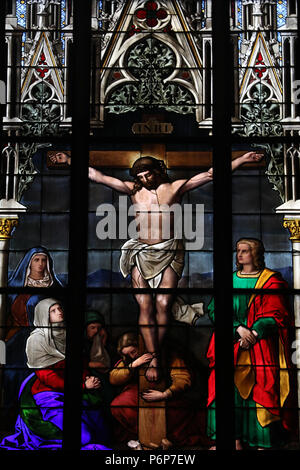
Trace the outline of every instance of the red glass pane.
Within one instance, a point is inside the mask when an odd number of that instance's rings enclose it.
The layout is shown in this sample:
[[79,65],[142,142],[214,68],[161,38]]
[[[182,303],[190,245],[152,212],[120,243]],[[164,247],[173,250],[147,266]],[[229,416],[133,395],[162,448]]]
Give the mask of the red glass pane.
[[158,23],[157,19],[155,18],[148,18],[146,22],[149,27],[155,27]]
[[140,11],[139,9],[136,13],[136,15],[138,19],[142,19],[142,20],[146,18],[147,14],[146,10],[142,9]]
[[157,10],[158,7],[156,2],[150,1],[148,1],[145,6],[147,10],[153,10],[151,11]]
[[157,14],[156,14],[158,19],[165,19],[167,16],[167,12],[165,10],[161,9],[160,8],[157,12]]

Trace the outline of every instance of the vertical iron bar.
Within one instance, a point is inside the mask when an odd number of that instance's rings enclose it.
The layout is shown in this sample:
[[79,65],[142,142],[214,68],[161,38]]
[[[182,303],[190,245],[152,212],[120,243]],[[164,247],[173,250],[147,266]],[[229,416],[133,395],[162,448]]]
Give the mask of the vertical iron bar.
[[73,40],[74,44],[72,60],[72,71],[74,76],[72,94],[72,146],[71,189],[69,255],[69,293],[67,305],[67,344],[66,357],[64,419],[63,436],[63,450],[78,450],[81,446],[81,419],[82,397],[82,361],[84,316],[86,301],[86,262],[88,213],[88,177],[90,112],[89,114],[90,91],[90,55],[91,33],[91,0],[74,0],[74,23]]
[[[297,11],[296,9],[297,17],[297,36],[295,40],[294,47],[294,55],[293,59],[295,67],[295,76],[296,84],[300,77],[300,56],[299,58],[300,50],[300,0],[297,0],[296,5]],[[299,100],[297,100],[295,108],[295,113],[296,117],[300,115],[300,105],[298,101]],[[299,86],[295,84],[295,87],[293,87],[293,94],[299,87]],[[292,95],[292,97],[293,102],[295,98]],[[299,97],[299,92],[298,95]]]
[[5,116],[6,106],[6,91],[4,88],[4,82],[6,86],[7,62],[7,51],[5,39],[5,22],[6,6],[6,2],[1,1],[0,4],[0,65],[1,63],[0,70],[0,82],[1,80],[0,86],[1,90],[0,103],[0,139],[4,138],[3,137],[3,116]]
[[234,450],[234,404],[233,371],[232,280],[232,199],[231,176],[231,116],[233,93],[233,63],[231,55],[229,18],[230,6],[228,1],[212,0],[213,48],[213,100],[214,105],[213,114],[213,134],[214,138],[213,153],[214,188],[214,277],[215,299],[215,353],[216,361],[215,365],[216,377],[216,416],[217,450]]

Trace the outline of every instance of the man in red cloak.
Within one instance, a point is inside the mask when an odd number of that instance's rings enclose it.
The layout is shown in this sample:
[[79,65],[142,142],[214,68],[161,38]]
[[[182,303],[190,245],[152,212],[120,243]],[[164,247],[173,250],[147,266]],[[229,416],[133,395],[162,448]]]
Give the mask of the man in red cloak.
[[[259,265],[255,267],[256,249],[264,251],[262,243],[258,240],[244,239],[238,242],[237,251],[243,249],[249,249],[252,273],[248,272],[248,279],[257,273],[257,279],[254,288],[266,290],[263,294],[252,294],[249,300],[244,324],[235,325],[235,311],[233,321],[235,329],[234,352],[234,363],[235,367],[234,378],[235,387],[241,399],[250,402],[256,409],[257,425],[263,429],[276,421],[281,423],[283,429],[290,432],[295,430],[296,421],[295,402],[295,379],[294,368],[291,362],[290,353],[289,331],[292,326],[292,320],[288,308],[285,290],[287,286],[280,273],[270,270]],[[212,406],[215,399],[215,335],[213,334],[208,348],[207,357],[209,361],[210,372],[208,388],[208,407]],[[233,287],[242,287],[241,280],[243,275],[247,277],[247,272],[242,272],[246,265],[241,264],[240,271],[233,273],[237,280]],[[242,331],[248,331],[249,342],[244,340],[240,327],[242,325]],[[268,292],[276,289],[284,292],[274,294]],[[253,435],[255,431],[248,429],[249,435]],[[253,445],[250,437],[248,445]],[[248,427],[252,426],[249,420]],[[241,336],[236,332],[241,331]]]

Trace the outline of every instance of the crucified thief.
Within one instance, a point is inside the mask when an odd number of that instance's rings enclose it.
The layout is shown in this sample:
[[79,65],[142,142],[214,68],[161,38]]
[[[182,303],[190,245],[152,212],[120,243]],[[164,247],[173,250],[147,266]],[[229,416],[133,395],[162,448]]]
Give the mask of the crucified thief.
[[[131,273],[132,286],[137,289],[157,288],[166,289],[176,289],[184,267],[184,247],[181,239],[174,238],[174,218],[162,211],[153,218],[151,210],[162,205],[170,207],[174,204],[180,204],[184,194],[213,180],[213,169],[198,174],[188,179],[179,179],[173,182],[169,178],[164,161],[150,156],[146,156],[136,159],[130,171],[133,181],[125,181],[106,175],[90,166],[89,171],[89,178],[93,181],[107,186],[117,191],[128,195],[135,207],[142,207],[142,210],[136,212],[137,225],[147,227],[147,231],[139,229],[138,238],[129,240],[123,245],[120,260],[120,269],[124,277]],[[170,293],[157,293],[155,297],[149,293],[136,293],[135,297],[139,307],[139,326],[148,354],[147,359],[148,365],[145,376],[150,383],[160,380],[160,347],[168,327],[174,295]],[[249,152],[232,161],[232,170],[236,169],[245,163],[258,162],[263,158],[263,154]],[[52,157],[52,161],[61,163],[66,162],[70,165],[70,157],[63,153],[59,153]],[[162,231],[165,215],[170,225],[169,238],[164,237]],[[150,226],[155,220],[155,226]]]

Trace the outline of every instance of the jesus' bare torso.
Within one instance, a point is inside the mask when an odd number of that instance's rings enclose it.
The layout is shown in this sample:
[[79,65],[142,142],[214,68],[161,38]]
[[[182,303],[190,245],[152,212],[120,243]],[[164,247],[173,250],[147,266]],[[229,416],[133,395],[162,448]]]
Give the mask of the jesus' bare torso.
[[[162,242],[166,239],[174,237],[174,213],[168,209],[175,204],[180,204],[182,199],[180,191],[183,184],[180,180],[173,183],[162,183],[158,185],[156,189],[148,189],[145,181],[145,185],[138,192],[131,196],[131,200],[134,205],[136,217],[137,231],[139,241],[151,245]],[[150,172],[145,172],[145,179],[147,175]],[[138,176],[142,178],[143,174]]]
[[141,187],[138,191],[134,192],[134,182],[128,181],[121,181],[117,179],[103,174],[91,168],[90,169],[90,178],[95,181],[106,185],[118,191],[129,195],[135,208],[136,221],[138,225],[137,230],[139,241],[151,245],[164,241],[165,239],[162,228],[168,224],[170,225],[169,238],[174,237],[174,226],[173,213],[167,210],[167,207],[171,209],[173,205],[180,202],[184,193],[212,180],[212,171],[204,172],[188,180],[186,179],[177,180],[173,182],[162,182],[160,176],[148,170],[137,174],[138,178],[141,183]]

